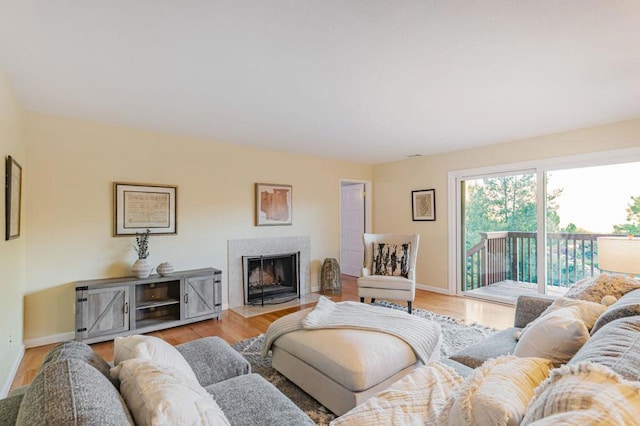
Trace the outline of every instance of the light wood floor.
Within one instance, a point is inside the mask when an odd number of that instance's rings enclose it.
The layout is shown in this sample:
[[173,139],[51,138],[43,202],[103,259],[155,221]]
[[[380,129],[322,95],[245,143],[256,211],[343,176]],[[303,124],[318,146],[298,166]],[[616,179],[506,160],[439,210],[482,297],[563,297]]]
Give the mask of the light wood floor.
[[[174,345],[209,336],[218,336],[231,344],[264,333],[271,322],[284,315],[314,305],[309,304],[249,318],[245,318],[240,315],[229,310],[223,311],[221,321],[209,320],[155,332],[150,334],[161,338]],[[514,307],[467,298],[450,296],[419,290],[417,290],[413,307],[425,309],[471,323],[475,322],[488,326],[500,329],[506,328],[513,325]],[[48,345],[39,347],[27,349],[12,385],[12,389],[30,383],[34,377],[45,355],[55,345]],[[333,301],[358,300],[356,281],[354,277],[342,275],[343,291],[341,296],[332,296]],[[113,341],[109,341],[90,345],[108,361],[113,361]]]

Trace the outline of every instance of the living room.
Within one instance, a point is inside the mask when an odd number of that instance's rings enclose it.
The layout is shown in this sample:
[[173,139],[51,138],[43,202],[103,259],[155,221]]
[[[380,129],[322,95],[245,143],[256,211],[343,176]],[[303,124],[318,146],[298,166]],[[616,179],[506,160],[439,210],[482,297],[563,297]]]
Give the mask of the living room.
[[[358,145],[350,158],[338,158],[329,151],[309,155],[306,151],[228,142],[226,138],[196,136],[181,128],[159,131],[131,124],[135,120],[102,121],[95,116],[66,115],[66,105],[48,108],[46,98],[39,103],[16,88],[16,81],[39,79],[47,84],[48,67],[36,68],[30,76],[16,74],[13,60],[19,45],[2,46],[7,55],[0,62],[0,153],[14,157],[23,168],[21,231],[19,238],[0,242],[0,264],[4,294],[0,301],[0,390],[7,391],[26,348],[74,338],[74,281],[88,279],[127,276],[134,261],[133,237],[113,237],[113,182],[132,182],[176,185],[178,189],[178,234],[151,237],[150,258],[154,264],[169,261],[179,270],[213,266],[223,271],[223,303],[228,309],[227,268],[227,243],[234,239],[306,235],[310,237],[310,289],[318,291],[321,262],[326,258],[340,258],[340,180],[345,179],[371,182],[372,199],[371,231],[419,233],[421,237],[416,283],[424,288],[449,295],[449,171],[587,154],[594,155],[619,150],[636,155],[640,142],[640,111],[636,102],[619,102],[620,108],[592,114],[588,111],[568,125],[550,123],[544,133],[534,130],[503,134],[491,140],[477,140],[474,147],[456,148],[411,158],[405,156],[428,151],[428,139],[423,150],[402,152],[389,161],[363,161],[357,152],[374,149]],[[254,227],[254,184],[258,182],[282,183],[293,186],[293,218],[291,226]],[[410,191],[434,187],[438,214],[436,222],[414,222],[411,217]],[[627,75],[633,90],[627,90],[629,98],[637,99],[640,83]],[[175,115],[189,114],[186,106],[176,106]],[[551,97],[537,106],[541,109],[557,100]],[[539,116],[527,116],[525,122],[541,121]],[[393,146],[397,140],[384,138],[384,144]],[[583,105],[602,101],[582,99]],[[477,121],[488,119],[477,111]],[[300,135],[301,145],[307,137]]]

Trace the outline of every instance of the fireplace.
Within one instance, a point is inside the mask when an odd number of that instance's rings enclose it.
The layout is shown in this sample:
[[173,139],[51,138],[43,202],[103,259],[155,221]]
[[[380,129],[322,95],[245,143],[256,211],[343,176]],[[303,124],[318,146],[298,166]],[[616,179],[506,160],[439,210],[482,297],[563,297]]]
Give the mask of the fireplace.
[[283,303],[300,297],[300,251],[295,253],[275,254],[255,256],[243,256],[244,300],[245,305],[259,305]]

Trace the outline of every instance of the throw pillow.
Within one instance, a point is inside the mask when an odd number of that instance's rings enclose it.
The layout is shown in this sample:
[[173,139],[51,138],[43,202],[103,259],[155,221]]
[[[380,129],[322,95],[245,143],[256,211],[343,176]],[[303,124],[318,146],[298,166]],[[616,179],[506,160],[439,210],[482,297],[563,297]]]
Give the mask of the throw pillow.
[[608,307],[607,311],[597,320],[591,332],[592,336],[599,329],[608,323],[616,319],[631,316],[640,315],[640,290],[635,290],[626,294],[614,303]]
[[[579,315],[580,319],[584,322],[586,327],[590,330],[601,315],[607,310],[606,306],[601,304],[584,300],[559,297],[544,311],[540,315],[540,317],[544,316],[559,309],[574,306],[578,308]],[[526,331],[531,326],[533,322],[528,324],[516,338],[517,341],[524,331]]]
[[589,339],[589,331],[580,317],[580,312],[577,305],[559,309],[538,318],[523,332],[514,350],[514,355],[521,357],[537,357],[551,360],[555,366],[567,363],[573,356]]
[[179,371],[163,365],[157,365],[148,360],[140,359],[131,359],[121,363],[119,374],[121,385],[120,390],[137,424],[146,425],[231,425],[211,395],[196,382],[192,381]]
[[606,324],[596,333],[588,341],[569,362],[568,365],[584,361],[589,361],[608,367],[628,380],[640,381],[640,316],[631,316],[617,319]]
[[410,243],[399,244],[373,243],[373,252],[372,275],[397,276],[408,277],[409,267],[409,259],[411,247]]
[[547,378],[551,365],[551,361],[540,358],[520,358],[510,355],[487,361],[470,375],[451,398],[441,417],[441,424],[458,425],[478,425],[515,426],[519,425],[523,418],[527,407],[534,395],[535,388]]
[[137,358],[151,360],[156,364],[164,365],[175,369],[179,371],[191,380],[197,383],[199,382],[192,369],[179,351],[170,344],[159,338],[153,336],[139,335],[133,335],[125,337],[116,337],[114,341],[114,363],[115,367],[111,370],[111,375],[114,379],[118,377],[119,373],[120,364],[127,360]]
[[640,288],[640,282],[623,275],[614,275],[603,273],[595,277],[586,278],[577,282],[570,287],[565,294],[565,298],[580,299],[600,303],[605,296],[611,295],[619,299],[624,295],[629,292]]
[[462,381],[461,377],[451,368],[439,362],[432,362],[416,369],[386,389],[377,393],[366,401],[331,422],[331,426],[346,425],[360,426],[365,425],[381,425],[402,424],[413,425],[438,424],[438,418],[442,409],[445,405],[449,396]]
[[583,362],[575,365],[567,365],[552,371],[549,378],[538,387],[521,425],[555,425],[559,424],[586,425],[636,425],[640,416],[640,383],[625,380],[605,366],[587,362]]

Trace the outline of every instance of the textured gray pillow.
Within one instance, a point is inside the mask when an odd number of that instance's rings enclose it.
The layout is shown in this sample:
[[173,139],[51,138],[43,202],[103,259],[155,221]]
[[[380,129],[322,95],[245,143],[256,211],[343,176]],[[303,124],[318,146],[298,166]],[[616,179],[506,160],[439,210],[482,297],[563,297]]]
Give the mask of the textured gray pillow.
[[640,315],[640,290],[635,290],[626,294],[609,307],[605,313],[600,316],[596,322],[591,332],[591,335],[608,323],[616,319],[626,317]]
[[572,365],[582,361],[588,361],[604,365],[608,367],[628,380],[640,381],[640,316],[633,316],[614,320],[605,325],[596,333],[587,342],[567,364]]
[[114,384],[114,386],[119,387],[119,383],[118,380],[111,380],[110,371],[110,367],[107,362],[88,345],[85,343],[73,341],[68,341],[57,345],[48,352],[40,368],[43,368],[47,363],[67,359],[75,359],[83,361],[94,367],[99,371]]
[[129,411],[118,391],[104,375],[84,361],[76,359],[65,359],[49,362],[42,366],[25,394],[19,410],[16,425],[121,425],[133,424]]
[[563,297],[569,298],[578,299],[601,303],[603,297],[610,295],[615,296],[618,300],[624,295],[629,292],[640,288],[640,281],[635,280],[623,275],[614,275],[602,273],[595,277],[586,278],[577,282],[568,289]]
[[514,337],[515,332],[522,329],[513,327],[497,332],[486,339],[461,350],[450,356],[450,359],[462,364],[471,368],[476,368],[482,365],[486,360],[506,355],[513,354],[517,343]]

